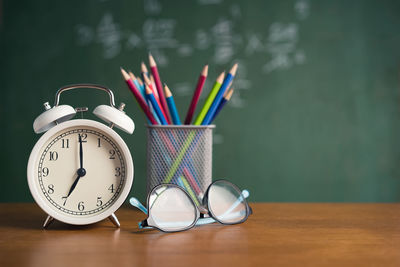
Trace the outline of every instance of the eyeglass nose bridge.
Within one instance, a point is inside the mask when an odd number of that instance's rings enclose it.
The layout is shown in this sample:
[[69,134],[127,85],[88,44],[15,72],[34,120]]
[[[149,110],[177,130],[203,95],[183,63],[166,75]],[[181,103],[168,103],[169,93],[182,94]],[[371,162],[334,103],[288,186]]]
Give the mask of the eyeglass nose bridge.
[[205,215],[209,214],[209,212],[207,208],[203,205],[199,206],[198,207],[198,208],[201,214]]

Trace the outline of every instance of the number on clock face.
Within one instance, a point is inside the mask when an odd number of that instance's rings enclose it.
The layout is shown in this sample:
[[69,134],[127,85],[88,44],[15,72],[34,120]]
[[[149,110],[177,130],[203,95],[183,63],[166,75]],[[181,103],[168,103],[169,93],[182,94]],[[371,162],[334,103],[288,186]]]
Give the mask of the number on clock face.
[[96,129],[87,128],[71,128],[58,133],[51,138],[42,148],[38,165],[37,175],[39,187],[44,197],[51,203],[53,207],[68,214],[79,216],[90,216],[101,212],[106,209],[116,200],[120,193],[124,184],[126,172],[126,167],[125,160],[119,148],[113,140],[105,134]]

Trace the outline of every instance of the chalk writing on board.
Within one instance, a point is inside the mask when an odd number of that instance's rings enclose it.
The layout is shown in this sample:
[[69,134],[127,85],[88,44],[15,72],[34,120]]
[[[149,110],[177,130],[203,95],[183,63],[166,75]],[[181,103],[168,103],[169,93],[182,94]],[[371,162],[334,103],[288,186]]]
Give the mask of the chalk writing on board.
[[157,0],[144,0],[144,10],[147,15],[157,15],[161,13],[162,9],[161,3]]
[[97,27],[96,31],[96,35],[97,41],[103,45],[104,49],[104,58],[112,58],[119,54],[121,50],[121,46],[120,42],[121,38],[121,33],[119,27],[119,25],[115,23],[113,17],[110,13],[106,13],[101,20]]
[[[269,28],[269,32],[267,40],[266,48],[268,52],[271,56],[271,58],[263,67],[263,72],[268,73],[278,69],[288,69],[294,65],[295,63],[292,56],[296,53],[298,38],[298,25],[295,23],[273,23]],[[305,57],[303,54],[303,60]]]
[[294,7],[296,14],[298,18],[298,19],[302,20],[306,19],[309,15],[310,11],[310,4],[308,0],[299,0],[295,3]]
[[[248,78],[248,68],[249,60],[240,59],[240,54],[248,58],[257,57],[256,63],[251,62],[252,68],[261,70],[260,75],[270,75],[275,72],[288,70],[297,65],[305,64],[307,60],[307,53],[300,45],[301,23],[310,16],[311,8],[310,0],[293,0],[292,10],[293,16],[291,20],[280,21],[276,20],[265,25],[262,29],[253,30],[249,28],[244,31],[238,30],[246,17],[242,14],[241,3],[228,4],[222,0],[196,0],[198,10],[210,7],[206,5],[224,5],[223,11],[216,17],[207,18],[210,26],[204,27],[202,23],[190,28],[190,35],[181,32],[187,32],[188,25],[178,17],[174,18],[165,17],[161,0],[143,0],[145,18],[141,24],[132,29],[128,26],[121,27],[118,17],[107,11],[94,26],[80,24],[76,26],[77,39],[76,44],[80,46],[88,46],[94,44],[102,45],[102,55],[104,59],[110,60],[123,53],[130,52],[140,49],[150,51],[156,59],[159,67],[168,67],[171,63],[173,58],[189,58],[199,53],[205,53],[211,57],[209,63],[219,68],[231,65],[239,58],[239,68],[234,85],[235,91],[229,105],[234,108],[242,108],[246,106],[246,91],[252,89],[253,85]],[[190,96],[193,91],[193,81],[182,80],[171,85],[176,96]],[[213,82],[207,81],[206,87],[211,87]],[[218,140],[222,142],[223,138],[221,135]]]
[[93,41],[94,37],[94,31],[89,26],[78,24],[76,27],[77,33],[78,35],[77,44],[83,46],[90,44]]

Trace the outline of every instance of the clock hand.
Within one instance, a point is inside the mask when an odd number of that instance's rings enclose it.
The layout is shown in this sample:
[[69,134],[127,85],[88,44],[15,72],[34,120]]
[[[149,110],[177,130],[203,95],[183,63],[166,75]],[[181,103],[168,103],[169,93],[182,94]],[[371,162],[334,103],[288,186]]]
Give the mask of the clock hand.
[[81,177],[81,176],[78,175],[78,176],[75,180],[71,187],[67,196],[67,198],[69,197],[72,192],[75,188],[78,182]]
[[79,147],[79,151],[80,167],[77,171],[78,176],[77,177],[71,187],[67,196],[67,198],[69,197],[75,188],[81,177],[82,177],[86,175],[86,171],[83,167],[83,154],[82,139],[80,134],[79,133],[78,137],[80,145]]
[[81,135],[77,135],[79,136],[80,149],[79,149],[80,165],[80,169],[83,169],[83,153],[82,142]]
[[78,175],[71,187],[67,196],[67,198],[68,198],[75,188],[81,177],[85,176],[86,174],[86,170],[83,168],[81,168],[77,170],[77,173]]

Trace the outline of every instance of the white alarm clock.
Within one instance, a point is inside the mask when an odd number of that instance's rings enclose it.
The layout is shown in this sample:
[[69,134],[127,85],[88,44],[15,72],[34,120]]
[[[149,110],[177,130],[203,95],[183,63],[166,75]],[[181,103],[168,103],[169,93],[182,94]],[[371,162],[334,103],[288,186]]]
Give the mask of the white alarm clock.
[[[123,203],[129,194],[133,181],[134,169],[131,154],[126,144],[120,136],[112,129],[114,126],[128,133],[132,134],[134,130],[134,122],[123,112],[124,104],[116,108],[112,91],[105,87],[92,84],[78,84],[61,88],[57,91],[54,107],[50,107],[48,103],[44,104],[46,111],[36,118],[33,125],[34,131],[38,133],[46,132],[35,145],[30,155],[27,170],[27,177],[30,190],[33,197],[37,203],[48,215],[43,225],[44,229],[55,219],[70,224],[81,225],[95,223],[108,217],[116,226],[120,226],[119,222],[114,213]],[[84,112],[89,110],[85,107],[75,109],[68,105],[59,105],[60,96],[62,92],[79,88],[90,88],[97,89],[107,92],[110,98],[110,105],[100,105],[94,109],[93,113],[109,125],[92,120],[82,119],[71,120],[77,112]]]

